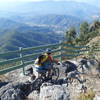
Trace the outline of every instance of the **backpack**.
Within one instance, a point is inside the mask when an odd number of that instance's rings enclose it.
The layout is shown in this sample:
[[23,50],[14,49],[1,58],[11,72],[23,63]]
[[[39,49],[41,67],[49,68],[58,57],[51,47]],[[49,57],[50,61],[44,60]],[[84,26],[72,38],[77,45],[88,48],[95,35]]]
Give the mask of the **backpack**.
[[38,55],[40,56],[36,59],[35,64],[40,65],[42,65],[46,60],[47,62],[48,56],[49,55],[43,54],[42,55]]

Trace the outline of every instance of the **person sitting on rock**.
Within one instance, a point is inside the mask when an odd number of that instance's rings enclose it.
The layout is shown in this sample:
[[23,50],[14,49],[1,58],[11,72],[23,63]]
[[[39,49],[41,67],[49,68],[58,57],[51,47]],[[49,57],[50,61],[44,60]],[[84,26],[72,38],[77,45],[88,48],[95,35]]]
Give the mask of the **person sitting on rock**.
[[51,54],[52,54],[52,53],[51,49],[46,49],[45,53],[40,55],[35,61],[34,63],[35,71],[34,69],[35,72],[34,73],[36,77],[36,78],[40,77],[42,73],[48,72],[48,75],[50,75],[52,67],[52,63],[55,63],[60,65],[61,63],[57,60],[54,59]]

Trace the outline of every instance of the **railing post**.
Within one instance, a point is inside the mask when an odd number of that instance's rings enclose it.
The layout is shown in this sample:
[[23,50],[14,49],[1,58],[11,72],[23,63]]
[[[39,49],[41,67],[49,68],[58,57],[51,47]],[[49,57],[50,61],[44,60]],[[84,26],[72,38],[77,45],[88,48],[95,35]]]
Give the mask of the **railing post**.
[[[20,54],[20,58],[22,58],[21,62],[21,66],[22,65],[24,65],[23,56],[21,52],[22,51],[22,47],[19,47]],[[25,76],[25,71],[24,66],[23,67],[23,73]]]
[[63,41],[58,42],[62,45],[59,46],[60,52],[60,62],[62,62],[62,51],[63,45]]

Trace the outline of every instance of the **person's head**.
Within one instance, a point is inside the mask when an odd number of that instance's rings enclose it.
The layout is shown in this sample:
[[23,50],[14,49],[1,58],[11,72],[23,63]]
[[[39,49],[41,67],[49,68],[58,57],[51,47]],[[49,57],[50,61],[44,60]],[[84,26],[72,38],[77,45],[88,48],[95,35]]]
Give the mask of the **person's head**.
[[52,50],[48,48],[47,48],[45,52],[49,55],[52,53]]
[[44,57],[44,55],[39,55],[38,60],[39,58],[38,63],[42,63],[41,62]]
[[42,55],[38,55],[40,56],[38,57],[40,60],[44,58],[44,55],[40,54]]

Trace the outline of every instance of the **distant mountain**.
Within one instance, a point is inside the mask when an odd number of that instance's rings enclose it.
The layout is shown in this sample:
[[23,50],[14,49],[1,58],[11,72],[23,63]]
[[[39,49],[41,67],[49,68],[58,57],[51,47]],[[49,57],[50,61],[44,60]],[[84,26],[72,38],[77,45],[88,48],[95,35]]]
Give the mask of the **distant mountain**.
[[100,8],[84,3],[72,2],[62,1],[56,2],[52,1],[48,2],[39,2],[15,3],[17,4],[13,3],[5,4],[4,5],[0,4],[0,50],[2,51],[13,50],[17,50],[19,46],[20,47],[30,47],[44,44],[60,42],[58,41],[62,39],[62,36],[67,29],[72,26],[75,26],[79,31],[79,27],[82,21],[87,20],[89,21],[100,16]]
[[[36,26],[32,27],[24,24],[19,24],[15,22],[15,24],[12,20],[11,23],[9,19],[8,22],[6,19],[5,24],[6,25],[0,23],[0,52],[5,51],[18,50],[18,47],[23,47],[23,48],[35,46],[46,44],[50,44],[60,42],[58,41],[62,39],[62,36],[57,34],[52,29],[48,27]],[[2,29],[2,27],[4,27],[5,25],[5,28]],[[9,23],[7,27],[7,22]],[[4,23],[4,20],[3,21]],[[2,33],[1,31],[2,30]]]
[[79,18],[67,15],[60,15],[54,14],[51,14],[47,15],[40,15],[28,17],[16,16],[10,17],[8,18],[14,21],[16,21],[20,23],[20,22],[26,24],[30,25],[31,26],[37,26],[35,25],[41,26],[45,26],[51,28],[55,31],[62,31],[62,33],[69,28],[73,26],[77,28],[77,30],[79,30],[80,22],[81,24],[84,20],[79,19]]
[[[44,44],[60,42],[58,41],[62,39],[62,38],[65,33],[65,32],[69,27],[74,26],[78,29],[79,29],[80,23],[83,21],[78,18],[72,16],[62,15],[61,15],[52,14],[48,15],[35,16],[27,18],[29,17],[16,16],[5,18],[0,18],[0,47],[1,51],[12,50],[17,50],[19,46],[20,47],[28,47],[40,45]],[[42,38],[39,38],[40,37]]]
[[[69,15],[84,19],[92,19],[91,16],[98,15],[100,12],[100,8],[92,5],[90,5],[86,3],[82,3],[70,1],[61,1],[57,2],[51,1],[47,1],[49,2],[34,2],[20,3],[22,2],[18,3],[9,3],[8,5],[6,4],[2,5],[1,3],[0,6],[2,7],[0,7],[2,10],[2,14],[7,15],[13,14],[26,16],[30,17],[36,15],[45,15],[50,14]],[[5,14],[4,11],[8,12],[10,13]]]
[[63,27],[66,27],[66,29],[73,26],[78,27],[79,27],[80,23],[84,20],[80,20],[79,18],[67,15],[60,15],[52,14],[54,15],[49,15],[37,16],[33,17],[30,21],[27,22],[31,22],[29,23],[33,24],[31,23],[36,24],[40,24],[51,25]]

